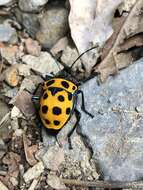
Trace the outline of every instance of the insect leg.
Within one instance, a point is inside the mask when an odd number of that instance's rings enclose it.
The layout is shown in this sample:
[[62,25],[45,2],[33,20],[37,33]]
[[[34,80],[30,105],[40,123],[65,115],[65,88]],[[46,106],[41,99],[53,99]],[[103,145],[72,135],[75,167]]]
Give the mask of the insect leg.
[[67,136],[68,136],[69,149],[72,149],[71,139],[70,138],[73,133],[79,122],[81,117],[81,113],[76,109],[75,110],[74,109],[77,120],[71,131],[69,132]]
[[85,105],[84,101],[85,103],[83,91],[82,90],[78,90],[78,92],[76,93],[80,94],[81,92],[82,98],[82,102],[81,109],[87,114],[91,117],[93,118],[94,116],[86,110]]
[[49,80],[53,78],[54,77],[54,73],[52,71],[50,74],[46,74],[44,78],[44,80]]
[[33,94],[31,98],[31,102],[32,101],[37,112],[38,114],[39,108],[40,95],[38,94],[36,94],[38,89],[39,89],[39,88],[41,84],[40,82],[34,91]]

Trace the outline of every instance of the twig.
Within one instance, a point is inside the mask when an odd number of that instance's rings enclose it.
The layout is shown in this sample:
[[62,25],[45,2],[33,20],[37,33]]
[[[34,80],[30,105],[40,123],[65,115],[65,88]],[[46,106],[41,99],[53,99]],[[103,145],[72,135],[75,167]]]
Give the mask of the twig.
[[143,115],[143,112],[138,112],[134,110],[127,110],[119,108],[112,108],[112,111],[115,112],[121,112],[134,114],[139,115]]
[[141,190],[143,187],[143,181],[126,182],[116,182],[100,181],[99,180],[93,181],[85,181],[70,179],[61,179],[61,180],[65,185],[76,186],[89,187],[104,188],[112,189],[121,188],[125,188],[130,189],[128,188],[136,189],[140,188]]

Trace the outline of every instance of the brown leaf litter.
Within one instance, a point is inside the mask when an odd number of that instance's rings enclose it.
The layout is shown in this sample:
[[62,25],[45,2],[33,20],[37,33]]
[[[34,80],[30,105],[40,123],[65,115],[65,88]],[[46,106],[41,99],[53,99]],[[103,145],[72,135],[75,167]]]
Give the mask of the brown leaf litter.
[[99,73],[101,82],[105,81],[105,80],[108,76],[112,74],[117,74],[118,70],[128,66],[128,65],[132,63],[133,59],[131,52],[129,52],[123,53],[123,51],[127,50],[135,46],[138,47],[138,46],[142,46],[142,39],[140,42],[140,33],[143,32],[143,16],[142,18],[143,1],[141,0],[137,0],[130,12],[126,18],[118,32],[114,33],[115,37],[112,36],[112,40],[108,41],[108,47],[107,49],[103,51],[103,55],[104,59],[102,60],[100,64],[95,67],[95,72]]

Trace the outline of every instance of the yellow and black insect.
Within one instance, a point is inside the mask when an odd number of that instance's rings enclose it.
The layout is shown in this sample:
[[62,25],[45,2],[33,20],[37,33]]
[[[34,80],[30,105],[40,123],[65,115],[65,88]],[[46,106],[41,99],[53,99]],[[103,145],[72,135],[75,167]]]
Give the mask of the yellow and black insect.
[[79,89],[78,85],[71,81],[63,78],[54,77],[50,79],[45,81],[42,86],[42,91],[43,91],[41,96],[33,95],[32,98],[33,102],[38,99],[40,104],[39,111],[40,118],[45,128],[46,127],[50,133],[56,135],[65,125],[69,120],[74,112],[75,112],[77,118],[77,122],[75,124],[72,128],[68,135],[68,139],[70,137],[73,132],[79,121],[81,116],[80,112],[76,109],[77,98],[79,93],[81,93],[82,97],[82,102],[81,109],[87,114],[91,117],[93,118],[93,115],[90,113],[85,109],[83,92]]

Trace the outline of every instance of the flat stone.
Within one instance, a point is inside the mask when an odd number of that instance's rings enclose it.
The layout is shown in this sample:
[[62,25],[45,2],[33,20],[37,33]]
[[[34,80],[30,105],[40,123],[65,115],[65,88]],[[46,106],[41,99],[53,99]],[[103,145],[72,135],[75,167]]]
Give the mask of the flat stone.
[[59,71],[63,68],[60,64],[61,63],[56,62],[48,52],[41,52],[39,57],[33,56],[31,55],[27,55],[23,56],[22,61],[28,65],[29,65],[30,68],[42,74],[47,74],[54,73],[54,74],[58,72]]
[[80,110],[81,100],[81,96],[78,100],[78,109],[82,112],[82,116],[80,122],[80,126],[81,133],[85,136],[87,141],[92,149],[93,153],[93,159],[95,159],[99,166],[101,170],[105,180],[120,181],[131,181],[138,180],[142,179],[143,175],[143,113],[136,109],[138,106],[143,105],[143,71],[143,58],[122,71],[116,76],[114,77],[109,77],[107,81],[99,86],[96,77],[90,80],[83,85],[82,89],[84,93],[85,103],[86,109],[94,115],[93,119],[86,114]]
[[9,25],[0,24],[0,41],[3,42],[7,42],[12,43],[12,44],[17,42],[18,40],[16,30]]
[[12,66],[6,69],[4,75],[5,73],[5,80],[8,84],[9,85],[12,87],[14,87],[18,85],[19,81],[20,80],[18,71],[16,67]]
[[30,74],[30,69],[28,65],[22,64],[15,64],[15,66],[17,69],[20,76],[24,76],[25,77],[30,75],[31,73]]
[[19,6],[22,11],[32,12],[39,11],[40,8],[45,5],[48,1],[49,0],[28,0],[22,1],[24,0],[19,0]]
[[1,53],[2,57],[6,59],[10,64],[16,64],[17,62],[18,47],[19,46],[14,45],[12,46],[10,46],[1,48]]
[[39,177],[43,172],[44,170],[44,166],[42,162],[38,162],[38,163],[33,166],[33,167],[28,169],[24,174],[23,177],[26,183],[34,179]]
[[[31,118],[35,113],[35,109],[33,104],[31,100],[32,96],[33,95],[28,92],[23,90],[23,91],[20,92],[16,98],[15,105],[27,118]],[[17,109],[12,112],[14,112],[13,114],[13,118],[16,114],[17,117],[19,113],[16,112],[18,112]]]
[[16,87],[11,89],[5,90],[7,91],[3,94],[6,96],[10,98],[12,98],[16,96],[18,92],[18,87],[17,89]]
[[34,38],[35,38],[35,34],[39,31],[40,23],[39,24],[38,14],[35,14],[25,13],[16,8],[14,11],[14,13],[18,22],[22,24],[22,26],[26,29],[27,33],[33,37]]
[[25,47],[28,54],[35,56],[39,56],[41,51],[41,47],[38,42],[38,41],[31,39],[33,38],[29,38],[25,40]]
[[12,120],[13,118],[21,116],[21,113],[19,109],[15,106],[14,106],[11,111],[11,116]]
[[56,171],[58,170],[60,165],[64,160],[64,153],[63,149],[58,147],[58,146],[55,145],[55,146],[50,147],[47,152],[43,155],[42,160],[46,168],[51,170]]
[[12,2],[14,0],[0,0],[0,6],[4,6]]
[[36,35],[36,39],[42,44],[42,46],[46,48],[50,48],[60,39],[65,36],[68,30],[68,12],[65,8],[59,7],[51,7],[39,18],[40,26],[39,30]]
[[51,52],[53,56],[57,56],[56,55],[64,50],[68,44],[68,38],[66,37],[62,37],[64,38],[59,39],[55,45],[50,49],[50,53]]
[[20,91],[23,90],[27,90],[31,93],[33,93],[38,85],[43,82],[43,79],[38,75],[31,75],[25,78],[24,79],[22,82],[20,87]]
[[52,174],[48,174],[47,183],[51,188],[59,190],[64,190],[65,189],[66,190],[67,188],[63,182],[62,182],[58,176]]
[[8,189],[0,180],[0,186],[1,190],[8,190]]

